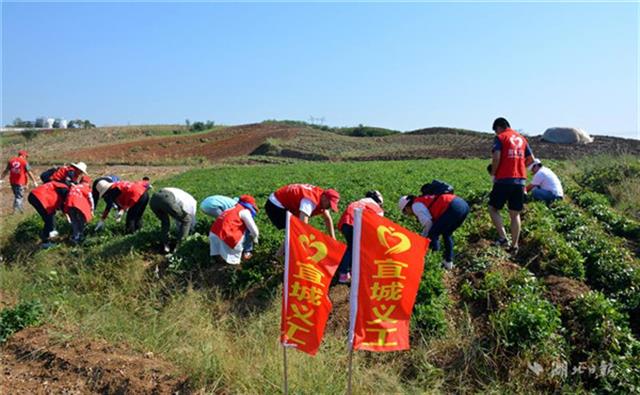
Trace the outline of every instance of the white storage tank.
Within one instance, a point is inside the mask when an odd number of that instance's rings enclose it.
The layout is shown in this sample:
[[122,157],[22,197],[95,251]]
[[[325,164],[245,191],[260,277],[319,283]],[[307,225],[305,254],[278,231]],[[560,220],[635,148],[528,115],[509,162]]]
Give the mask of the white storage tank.
[[53,128],[53,123],[54,125],[55,119],[53,118],[47,118],[45,124],[44,128],[49,128],[49,129]]

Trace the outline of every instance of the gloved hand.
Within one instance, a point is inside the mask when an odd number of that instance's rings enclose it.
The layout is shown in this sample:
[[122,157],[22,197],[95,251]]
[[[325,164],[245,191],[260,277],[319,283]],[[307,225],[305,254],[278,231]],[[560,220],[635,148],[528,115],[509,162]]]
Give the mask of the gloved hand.
[[104,224],[105,225],[103,220],[100,220],[97,224],[95,228],[95,231],[99,231],[104,228]]
[[121,221],[124,211],[125,210],[119,210],[116,215],[115,220],[119,223]]

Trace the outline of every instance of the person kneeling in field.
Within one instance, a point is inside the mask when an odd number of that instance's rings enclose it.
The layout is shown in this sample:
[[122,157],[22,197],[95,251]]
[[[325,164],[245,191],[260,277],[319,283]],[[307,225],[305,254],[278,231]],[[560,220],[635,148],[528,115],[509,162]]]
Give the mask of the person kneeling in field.
[[245,238],[250,237],[253,243],[258,243],[259,231],[254,219],[258,210],[256,206],[255,199],[249,195],[242,195],[239,199],[238,204],[234,207],[223,212],[212,224],[209,235],[211,256],[219,256],[229,264],[238,265],[242,259],[248,259],[252,256],[251,251],[245,251]]
[[462,225],[469,212],[469,206],[463,199],[451,193],[446,194],[426,195],[418,197],[411,195],[401,197],[398,204],[400,209],[404,215],[414,215],[423,227],[422,236],[427,237],[431,240],[431,249],[437,252],[440,248],[439,237],[444,237],[444,259],[443,266],[448,270],[453,269],[454,246],[453,232]]
[[352,255],[353,235],[354,210],[359,208],[366,210],[370,210],[380,216],[384,216],[384,211],[381,206],[383,205],[383,197],[379,191],[375,190],[366,193],[364,198],[349,204],[340,219],[337,226],[345,238],[347,243],[347,247],[341,261],[338,271],[339,275],[338,282],[342,284],[350,283],[351,278]]
[[545,166],[544,167],[539,159],[535,159],[528,168],[534,175],[530,184],[526,185],[526,190],[534,200],[539,200],[546,203],[550,203],[556,200],[563,200],[563,187],[558,177],[552,170]]
[[72,227],[72,233],[71,242],[78,245],[84,238],[84,233],[85,225],[92,220],[94,207],[93,198],[91,192],[91,179],[87,177],[83,177],[82,181],[78,184],[72,184],[64,204],[63,211],[68,217]]
[[62,209],[69,190],[69,188],[66,184],[54,181],[43,184],[33,189],[28,197],[28,201],[40,215],[44,222],[44,227],[40,234],[42,243],[41,248],[51,248],[54,244],[49,240],[56,237],[58,233],[55,229],[55,217],[56,211]]
[[196,212],[197,202],[189,193],[177,188],[163,188],[152,195],[149,205],[154,214],[161,220],[161,240],[163,244],[163,249],[166,254],[170,252],[169,240],[170,226],[170,218],[173,218],[177,224],[178,244],[183,239],[187,237],[190,232],[194,230],[196,222]]
[[127,211],[126,224],[126,233],[133,233],[142,228],[142,217],[148,203],[149,197],[148,192],[149,184],[148,180],[134,182],[120,181],[114,183],[110,183],[105,180],[101,180],[96,186],[99,193],[99,197],[105,200],[106,206],[100,220],[96,226],[96,231],[101,230],[104,226],[104,222],[108,216],[111,209],[116,206],[120,209],[118,220],[123,210]]

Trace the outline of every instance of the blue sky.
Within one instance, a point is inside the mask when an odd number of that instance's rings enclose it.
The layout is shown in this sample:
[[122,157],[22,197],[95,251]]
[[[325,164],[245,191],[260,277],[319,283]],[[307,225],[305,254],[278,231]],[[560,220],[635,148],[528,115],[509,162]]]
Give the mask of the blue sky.
[[419,3],[382,4],[378,3],[188,3],[2,3],[2,125],[18,117],[29,120],[41,115],[89,119],[100,125],[159,123],[182,123],[186,118],[234,125],[270,119],[308,120],[310,116],[325,118],[327,124],[337,126],[364,124],[407,130],[430,126],[453,126],[488,131],[495,116],[506,116],[514,127],[536,134],[551,126],[577,126],[597,134],[612,134],[640,138],[638,112],[638,4],[630,3]]

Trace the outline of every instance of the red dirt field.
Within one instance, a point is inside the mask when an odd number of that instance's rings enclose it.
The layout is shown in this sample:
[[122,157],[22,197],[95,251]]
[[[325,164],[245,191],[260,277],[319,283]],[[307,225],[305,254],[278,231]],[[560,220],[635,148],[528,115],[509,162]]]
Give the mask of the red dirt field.
[[154,162],[160,158],[165,159],[172,159],[179,163],[187,158],[204,158],[210,161],[216,161],[227,158],[248,155],[269,138],[276,138],[287,139],[295,137],[299,129],[291,126],[274,124],[252,124],[225,128],[207,133],[185,136],[176,136],[147,139],[118,144],[97,146],[68,152],[68,157],[91,163],[113,163],[142,164]]
[[55,331],[42,327],[26,329],[15,334],[2,346],[0,360],[2,367],[2,379],[0,385],[0,393],[5,394],[178,394],[189,393],[186,376],[180,374],[173,365],[152,355],[138,353],[121,346],[111,345],[105,342],[82,339],[56,339]]

